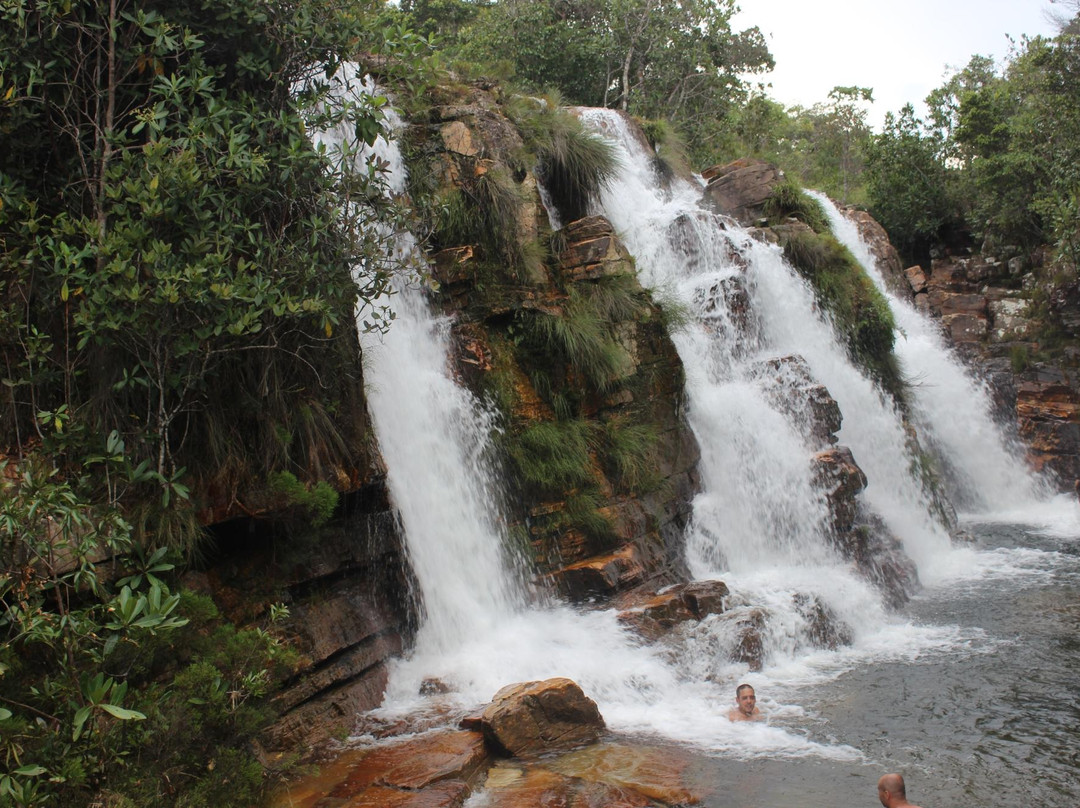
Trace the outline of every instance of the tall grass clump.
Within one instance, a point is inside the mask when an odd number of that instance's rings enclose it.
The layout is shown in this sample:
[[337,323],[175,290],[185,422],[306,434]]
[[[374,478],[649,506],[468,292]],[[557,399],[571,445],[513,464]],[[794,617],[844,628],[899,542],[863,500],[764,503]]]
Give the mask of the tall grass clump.
[[508,109],[534,159],[534,170],[548,192],[564,222],[574,221],[587,215],[590,205],[597,201],[603,188],[617,173],[619,166],[613,147],[604,139],[587,131],[579,119],[559,103],[558,95],[551,94],[545,99],[523,99]]
[[808,225],[815,233],[822,234],[831,233],[831,227],[826,214],[819,202],[807,194],[792,181],[786,180],[776,186],[764,205],[764,212],[771,225],[781,224],[789,218],[794,218]]

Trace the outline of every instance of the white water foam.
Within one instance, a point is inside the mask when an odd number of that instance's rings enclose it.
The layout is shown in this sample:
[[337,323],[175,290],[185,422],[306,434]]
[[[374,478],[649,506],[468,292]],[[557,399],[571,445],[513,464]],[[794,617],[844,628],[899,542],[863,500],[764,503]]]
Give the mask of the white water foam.
[[[697,361],[686,361],[696,428],[700,431],[709,486],[695,504],[694,567],[701,576],[723,576],[733,588],[732,612],[758,605],[770,611],[768,667],[758,674],[728,660],[734,639],[728,622],[718,616],[684,628],[656,646],[644,646],[620,625],[613,611],[580,611],[563,605],[533,603],[503,549],[496,470],[487,463],[490,414],[453,380],[449,361],[448,320],[433,313],[420,289],[405,284],[389,301],[398,315],[386,338],[363,337],[373,421],[388,468],[388,484],[401,520],[426,612],[414,649],[393,664],[381,716],[407,716],[440,705],[450,711],[474,709],[506,684],[558,676],[573,678],[597,702],[611,730],[676,740],[732,757],[778,756],[859,759],[858,750],[810,741],[799,726],[798,688],[837,675],[864,660],[887,655],[919,655],[956,647],[963,640],[947,629],[922,628],[887,617],[875,593],[820,541],[824,508],[803,464],[787,459],[807,456],[807,440],[782,417],[746,368],[753,359],[768,357],[792,314],[766,311],[757,325],[758,335],[730,353],[702,349]],[[713,306],[712,286],[742,271],[701,252],[687,256],[686,270],[670,284],[703,315],[699,327],[716,335],[733,326],[727,310]],[[802,617],[790,607],[795,593],[818,593],[856,632],[853,646],[832,653],[808,648]],[[755,296],[776,296],[812,312],[812,298],[771,249],[746,243]],[[873,399],[874,389],[825,345],[833,338],[826,324],[804,312],[814,333],[813,363],[851,379],[846,385]],[[768,722],[752,725],[727,721],[735,684],[745,679],[757,688]],[[634,203],[671,216],[670,196],[641,194]],[[437,678],[452,690],[443,697],[419,696],[422,681]],[[712,216],[688,204],[679,215],[708,227]],[[759,456],[741,461],[725,443]],[[782,349],[803,348],[795,330]],[[646,252],[637,258],[646,277],[651,263]],[[700,345],[682,336],[681,352]],[[721,544],[711,540],[710,530],[723,535]],[[726,252],[731,242],[715,241]]]
[[823,206],[837,239],[849,249],[887,300],[897,324],[896,352],[906,377],[912,381],[911,394],[914,414],[921,434],[928,437],[948,466],[948,476],[953,485],[958,506],[973,513],[1010,512],[1013,516],[1042,507],[1049,498],[1049,487],[1024,466],[1021,446],[1007,437],[993,418],[991,397],[986,384],[972,374],[946,342],[938,323],[890,290],[867,243],[862,239],[854,222],[840,212],[834,203],[822,193],[810,192]]

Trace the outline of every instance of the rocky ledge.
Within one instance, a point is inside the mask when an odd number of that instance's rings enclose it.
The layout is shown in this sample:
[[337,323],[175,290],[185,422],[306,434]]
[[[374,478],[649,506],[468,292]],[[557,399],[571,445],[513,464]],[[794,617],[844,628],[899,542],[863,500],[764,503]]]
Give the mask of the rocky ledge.
[[464,720],[462,729],[439,729],[402,739],[344,751],[317,775],[293,784],[275,803],[283,808],[460,808],[471,794],[483,791],[487,808],[534,808],[538,806],[603,806],[607,808],[675,807],[700,804],[707,794],[688,777],[691,756],[679,750],[622,743],[607,737],[604,721],[595,705],[574,681],[560,679],[514,684],[501,689],[479,715]]

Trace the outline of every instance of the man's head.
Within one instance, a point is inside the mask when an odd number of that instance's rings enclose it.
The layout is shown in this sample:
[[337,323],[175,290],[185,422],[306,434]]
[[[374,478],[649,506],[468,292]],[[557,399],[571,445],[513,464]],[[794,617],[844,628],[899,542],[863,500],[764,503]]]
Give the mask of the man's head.
[[740,684],[736,690],[736,702],[738,710],[748,717],[753,714],[756,704],[756,695],[753,687],[748,684]]
[[878,782],[878,792],[879,800],[885,808],[889,808],[897,801],[902,801],[906,802],[906,791],[903,778],[900,774],[892,773],[881,776]]

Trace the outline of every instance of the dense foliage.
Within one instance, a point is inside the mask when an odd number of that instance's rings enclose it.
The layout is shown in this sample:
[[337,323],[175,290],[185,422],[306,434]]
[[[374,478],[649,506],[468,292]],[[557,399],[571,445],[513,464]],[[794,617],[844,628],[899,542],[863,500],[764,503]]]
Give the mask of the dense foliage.
[[615,107],[646,119],[668,119],[680,127],[699,165],[715,159],[729,140],[724,126],[747,96],[746,74],[771,69],[774,63],[757,28],[736,32],[729,25],[736,8],[734,0],[570,0],[500,0],[412,0],[401,5],[412,25],[442,35],[442,46],[457,70],[518,81],[532,91],[557,88],[569,104]]
[[[278,481],[283,497],[323,519],[337,496],[324,486],[307,487],[291,471],[316,476],[345,453],[341,423],[360,408],[354,311],[371,307],[388,280],[385,241],[392,213],[381,200],[379,165],[352,157],[359,143],[371,144],[381,131],[380,99],[362,95],[333,112],[321,103],[346,58],[384,43],[368,26],[379,2],[102,0],[4,0],[0,12],[0,405],[0,805],[247,805],[257,802],[265,777],[245,744],[266,724],[269,687],[289,672],[293,663],[267,627],[286,612],[272,608],[253,626],[233,628],[206,599],[177,589],[173,566],[198,540],[191,484],[234,486],[247,476]],[[336,153],[314,146],[310,131],[342,122],[355,135],[354,144]]]

